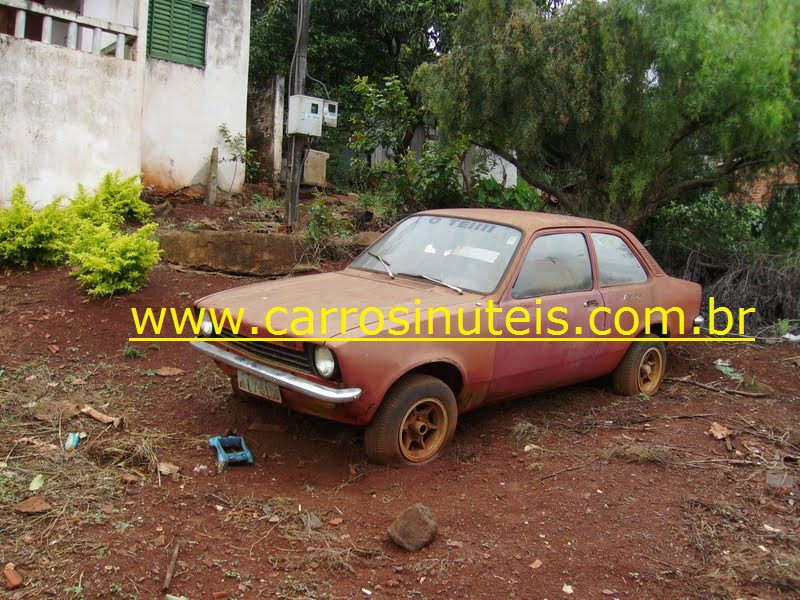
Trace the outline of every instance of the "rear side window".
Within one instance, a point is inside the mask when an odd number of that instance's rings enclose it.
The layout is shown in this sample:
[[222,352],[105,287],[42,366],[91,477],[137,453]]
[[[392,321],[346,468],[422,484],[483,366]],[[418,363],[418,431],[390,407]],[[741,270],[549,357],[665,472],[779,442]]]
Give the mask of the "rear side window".
[[642,283],[647,280],[647,274],[637,258],[623,239],[615,235],[602,233],[592,233],[591,235],[597,257],[599,285],[603,287]]
[[593,287],[591,265],[586,240],[581,233],[561,233],[541,236],[535,239],[531,246],[512,291],[512,298],[524,298],[568,292],[589,290]]

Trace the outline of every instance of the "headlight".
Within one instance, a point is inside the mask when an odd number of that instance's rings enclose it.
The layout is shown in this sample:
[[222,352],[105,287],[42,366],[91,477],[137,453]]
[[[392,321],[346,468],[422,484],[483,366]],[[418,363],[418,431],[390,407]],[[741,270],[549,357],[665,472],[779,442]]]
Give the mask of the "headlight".
[[331,350],[324,346],[317,346],[314,351],[314,362],[316,370],[321,377],[328,378],[332,377],[336,368],[335,358]]
[[211,337],[214,332],[213,324],[211,319],[206,312],[203,317],[201,324],[201,332],[204,337]]

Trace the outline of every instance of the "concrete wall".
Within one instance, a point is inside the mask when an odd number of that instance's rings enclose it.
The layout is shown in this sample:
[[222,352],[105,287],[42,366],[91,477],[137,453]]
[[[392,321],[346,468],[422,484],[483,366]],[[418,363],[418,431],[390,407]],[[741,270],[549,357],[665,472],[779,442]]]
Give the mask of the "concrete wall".
[[217,0],[209,3],[205,69],[149,58],[146,65],[142,128],[142,167],[145,183],[161,189],[174,189],[198,183],[206,184],[209,159],[213,147],[218,146],[220,159],[218,181],[221,188],[239,193],[244,179],[244,165],[223,161],[231,156],[218,132],[219,125],[226,123],[232,134],[245,134],[249,40],[250,1],[246,0],[224,1]]
[[[0,34],[0,207],[7,204],[13,186],[22,182],[37,205],[44,204],[59,196],[72,194],[78,182],[93,188],[106,172],[119,169],[126,175],[142,173],[144,181],[167,191],[206,181],[211,148],[218,145],[221,160],[231,156],[217,130],[225,122],[233,133],[245,133],[249,36],[250,0],[209,1],[205,70],[145,57],[148,0],[81,0],[83,14],[127,25],[138,24],[139,36],[133,51],[126,52],[126,60]],[[219,187],[240,191],[245,167],[222,161],[219,171]],[[58,40],[58,22],[53,24],[54,43]],[[79,38],[79,48],[85,46],[90,37]]]
[[73,194],[78,183],[94,187],[105,172],[119,169],[128,174],[140,172],[140,118],[142,110],[142,66],[136,62],[80,52],[67,48],[0,35],[0,158],[0,205],[6,204],[14,184],[24,183],[30,198],[39,205],[46,204],[58,195]]

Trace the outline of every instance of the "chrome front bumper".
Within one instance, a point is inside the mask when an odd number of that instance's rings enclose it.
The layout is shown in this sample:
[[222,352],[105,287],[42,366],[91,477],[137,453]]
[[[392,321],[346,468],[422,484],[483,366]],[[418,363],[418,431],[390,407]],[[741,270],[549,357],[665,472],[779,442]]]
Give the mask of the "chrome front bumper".
[[359,399],[363,390],[359,388],[333,388],[318,384],[289,373],[284,372],[222,349],[212,344],[205,342],[190,342],[190,346],[199,352],[215,360],[240,370],[274,383],[281,387],[292,390],[313,398],[333,403],[348,403]]

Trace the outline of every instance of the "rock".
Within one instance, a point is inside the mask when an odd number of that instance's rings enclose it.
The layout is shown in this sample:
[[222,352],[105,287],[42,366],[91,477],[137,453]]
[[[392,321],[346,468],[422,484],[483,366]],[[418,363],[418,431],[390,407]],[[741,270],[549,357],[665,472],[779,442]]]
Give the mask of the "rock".
[[308,243],[301,235],[272,234],[243,231],[168,231],[161,234],[160,241],[165,261],[197,269],[263,276],[272,275],[284,275],[290,272],[298,272],[297,263],[307,249]]
[[765,480],[766,487],[781,491],[789,491],[795,487],[794,477],[786,472],[767,472]]
[[168,218],[173,218],[177,215],[175,209],[170,202],[167,200],[162,203],[152,206],[152,211],[155,216],[167,219]]
[[40,421],[49,422],[62,422],[70,419],[80,414],[80,409],[77,403],[61,400],[40,405],[36,410],[34,414],[34,418]]
[[750,378],[744,382],[744,390],[751,393],[760,393],[770,395],[774,395],[775,391],[772,387],[764,383],[759,381],[754,378]]
[[353,243],[357,246],[361,248],[365,248],[373,244],[378,239],[383,235],[382,232],[370,231],[363,231],[355,234],[353,239]]
[[312,513],[307,513],[307,520],[308,526],[312,529],[317,529],[321,528],[323,524],[320,518],[316,514]]
[[26,514],[38,514],[45,513],[51,510],[52,506],[39,496],[33,496],[21,502],[17,503],[14,507],[16,511]]
[[174,377],[182,375],[185,373],[184,370],[177,368],[164,366],[166,367],[161,367],[155,371],[155,375],[163,377]]
[[569,595],[573,594],[574,591],[572,586],[567,584],[564,584],[562,588],[562,592]]
[[4,566],[3,573],[6,583],[6,588],[10,590],[16,589],[22,586],[23,580],[21,576],[16,572],[14,563],[9,563]]
[[343,518],[339,517],[329,519],[328,523],[333,526],[338,526],[342,524],[343,522]]
[[421,503],[416,503],[402,512],[388,530],[389,537],[398,546],[412,552],[416,552],[431,543],[437,534],[437,521],[430,509]]

